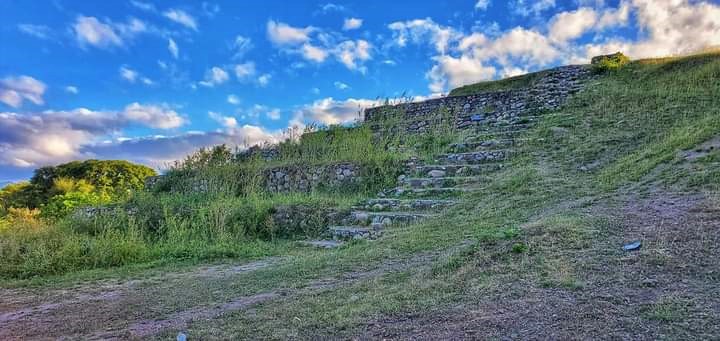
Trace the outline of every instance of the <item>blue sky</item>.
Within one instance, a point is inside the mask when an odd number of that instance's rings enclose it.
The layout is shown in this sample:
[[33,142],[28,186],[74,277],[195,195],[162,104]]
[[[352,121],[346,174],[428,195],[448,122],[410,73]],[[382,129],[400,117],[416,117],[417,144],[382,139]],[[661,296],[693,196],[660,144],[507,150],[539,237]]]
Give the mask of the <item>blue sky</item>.
[[283,129],[312,123],[343,124],[358,120],[360,108],[376,105],[378,98],[393,98],[404,94],[417,100],[442,94],[459,85],[525,73],[563,64],[586,63],[591,56],[620,50],[634,58],[683,53],[720,44],[720,6],[716,1],[646,0],[609,1],[595,0],[350,1],[156,1],[128,0],[106,1],[55,0],[51,1],[2,1],[0,5],[0,181],[26,179],[36,167],[79,159],[126,159],[160,168],[199,147],[221,143],[243,145],[283,139]]

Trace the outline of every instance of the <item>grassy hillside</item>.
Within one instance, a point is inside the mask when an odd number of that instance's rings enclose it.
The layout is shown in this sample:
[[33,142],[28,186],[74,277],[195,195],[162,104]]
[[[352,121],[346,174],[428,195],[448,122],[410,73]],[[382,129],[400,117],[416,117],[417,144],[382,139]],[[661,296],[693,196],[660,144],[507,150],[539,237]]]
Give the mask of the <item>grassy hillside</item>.
[[[275,255],[274,263],[249,272],[240,271],[214,277],[177,276],[161,285],[149,280],[127,288],[136,305],[132,310],[117,303],[103,322],[121,326],[138,306],[154,307],[147,319],[176,321],[192,311],[205,319],[184,321],[181,328],[196,338],[254,339],[321,338],[417,338],[440,339],[467,338],[533,338],[543,334],[553,338],[668,338],[672,339],[711,338],[720,332],[720,300],[716,296],[719,281],[720,167],[717,138],[720,130],[720,53],[637,61],[617,71],[602,74],[558,111],[545,113],[545,118],[523,136],[512,163],[483,184],[482,190],[463,196],[461,204],[432,219],[416,225],[393,228],[375,242],[359,241],[332,251],[304,248],[282,241],[224,235],[227,224],[216,225],[218,212],[250,203],[256,207],[272,201],[322,201],[351,202],[352,195],[269,196],[258,199],[227,197],[171,197],[140,199],[154,202],[165,215],[170,206],[193,206],[192,218],[172,220],[166,236],[151,241],[124,222],[116,228],[90,233],[111,240],[137,233],[145,249],[143,256],[126,264],[166,259],[159,254],[190,257],[229,256],[244,259]],[[51,279],[57,289],[99,277],[144,277],[178,269],[167,264],[151,273],[136,269],[82,272]],[[641,239],[642,249],[633,253],[621,250],[624,243]],[[174,337],[179,328],[167,328],[158,337]],[[28,273],[5,270],[5,277]],[[495,89],[506,84],[483,85],[483,89]],[[10,281],[15,286],[37,282]],[[189,250],[185,243],[198,243]],[[77,268],[93,268],[92,263]]]

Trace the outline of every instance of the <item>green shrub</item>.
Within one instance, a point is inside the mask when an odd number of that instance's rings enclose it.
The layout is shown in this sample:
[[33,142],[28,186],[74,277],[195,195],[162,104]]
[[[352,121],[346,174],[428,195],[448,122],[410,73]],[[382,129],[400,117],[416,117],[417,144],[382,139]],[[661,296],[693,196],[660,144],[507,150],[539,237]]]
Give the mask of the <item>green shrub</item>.
[[609,71],[614,71],[618,70],[626,65],[630,63],[630,59],[621,52],[613,54],[593,57],[591,63],[593,70],[597,73],[601,73]]

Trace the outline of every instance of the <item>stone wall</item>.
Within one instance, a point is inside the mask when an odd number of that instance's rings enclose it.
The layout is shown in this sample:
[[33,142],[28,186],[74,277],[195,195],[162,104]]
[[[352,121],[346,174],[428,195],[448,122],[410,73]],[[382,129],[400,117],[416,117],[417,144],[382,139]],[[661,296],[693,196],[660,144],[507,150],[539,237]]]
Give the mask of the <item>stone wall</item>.
[[265,180],[265,189],[270,192],[310,192],[316,190],[347,187],[359,185],[362,181],[361,170],[359,166],[351,163],[340,163],[342,164],[315,166],[292,166],[280,167],[267,170],[264,174]]
[[283,205],[275,207],[270,217],[276,234],[283,236],[293,236],[316,237],[327,231],[327,226],[338,224],[347,212],[341,211],[331,208],[319,206],[295,204],[296,205]]
[[400,129],[410,133],[424,132],[441,127],[464,129],[471,128],[477,125],[515,123],[521,122],[524,116],[530,116],[541,111],[556,109],[572,94],[582,89],[584,81],[590,77],[591,71],[587,66],[565,66],[546,71],[543,76],[526,88],[482,93],[464,96],[445,97],[419,102],[407,103],[391,106],[376,107],[365,110],[365,121],[376,132],[392,133]]

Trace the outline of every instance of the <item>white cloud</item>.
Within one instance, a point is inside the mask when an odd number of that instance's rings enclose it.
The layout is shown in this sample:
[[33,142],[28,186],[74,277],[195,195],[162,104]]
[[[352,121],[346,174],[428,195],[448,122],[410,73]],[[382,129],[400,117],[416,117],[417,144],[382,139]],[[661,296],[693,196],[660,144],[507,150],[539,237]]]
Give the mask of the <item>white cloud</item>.
[[229,80],[229,76],[227,72],[221,68],[216,66],[206,71],[204,80],[198,83],[201,85],[207,87],[213,87],[217,85],[223,84]]
[[118,23],[107,20],[101,21],[94,17],[83,16],[79,15],[75,20],[70,29],[79,45],[84,48],[90,46],[106,49],[110,49],[116,47],[125,47],[128,42],[135,38],[138,34],[147,33],[159,35],[163,33],[156,28],[149,26],[141,20],[131,17],[124,23]]
[[123,41],[111,25],[102,23],[93,17],[78,16],[73,26],[73,29],[77,40],[81,46],[90,45],[103,48],[123,45]]
[[148,12],[156,12],[155,4],[143,2],[135,0],[130,0],[130,4],[135,7],[141,10]]
[[177,128],[187,123],[188,122],[175,111],[171,109],[166,105],[143,105],[136,102],[127,105],[122,113],[122,116],[130,121],[137,122],[152,128],[163,129],[170,129]]
[[211,111],[208,113],[211,118],[221,124],[223,127],[228,128],[233,128],[237,127],[237,121],[234,117],[224,116],[221,114],[214,112]]
[[267,112],[266,115],[270,120],[279,120],[281,117],[281,113],[279,109],[274,109]]
[[66,86],[65,89],[66,92],[69,93],[74,94],[78,94],[79,92],[78,88],[74,86]]
[[328,3],[321,6],[321,10],[323,13],[327,13],[332,11],[343,12],[347,10],[343,5],[340,5],[332,3]]
[[176,59],[179,57],[179,49],[175,41],[171,38],[169,38],[168,41],[168,49],[172,56]]
[[514,13],[526,17],[532,15],[538,15],[547,10],[548,10],[556,6],[555,0],[530,0],[528,5],[528,0],[517,0],[509,2],[509,7],[512,8]]
[[345,90],[350,89],[350,86],[342,82],[336,81],[335,83],[334,81],[334,85],[337,89],[341,90]]
[[164,16],[172,21],[197,31],[197,24],[196,19],[186,12],[182,10],[178,9],[170,9],[162,13]]
[[50,39],[52,35],[52,30],[48,27],[44,25],[23,24],[19,24],[17,29],[24,33],[40,39]]
[[10,76],[0,80],[0,101],[12,107],[17,108],[21,106],[25,99],[35,104],[40,105],[44,104],[43,96],[47,87],[44,83],[30,76],[23,75],[21,76]]
[[315,101],[311,104],[306,105],[296,111],[295,115],[294,124],[301,125],[302,122],[316,122],[329,125],[336,124],[343,124],[353,122],[362,118],[362,110],[382,104],[380,100],[355,99],[351,98],[343,101],[335,100],[331,97]]
[[293,27],[281,22],[277,22],[270,19],[267,23],[267,34],[268,38],[272,43],[280,46],[283,45],[298,45],[306,42],[310,40],[309,34],[315,30],[312,27],[300,28]]
[[465,55],[455,58],[447,55],[435,57],[437,64],[428,72],[427,76],[431,81],[430,90],[434,92],[441,92],[448,86],[447,81],[452,88],[484,80],[490,79],[495,75],[496,71],[494,67],[483,65],[482,61]]
[[256,73],[255,62],[248,62],[244,63],[235,65],[234,69],[237,79],[242,81],[253,77]]
[[319,92],[321,92],[319,88],[315,87],[311,88],[311,93],[315,94],[316,95],[321,93]]
[[258,84],[262,87],[264,87],[268,85],[272,77],[270,74],[264,74],[260,76],[259,76],[257,80]]
[[320,63],[321,63],[327,58],[328,52],[321,48],[312,45],[306,42],[302,47],[302,54],[305,59]]
[[565,42],[579,37],[595,26],[597,19],[597,13],[592,9],[585,6],[574,11],[568,12],[563,12],[555,16],[552,20],[549,31],[549,38],[555,41],[564,43]]
[[202,6],[203,14],[208,17],[212,18],[217,14],[220,12],[220,6],[217,4],[206,2],[202,2]]
[[125,80],[131,83],[135,83],[138,78],[139,74],[138,72],[126,66],[121,66],[119,70],[120,76]]
[[417,44],[427,41],[432,42],[437,51],[442,54],[446,53],[450,42],[457,39],[463,35],[453,28],[442,26],[437,24],[430,18],[418,19],[402,22],[394,22],[387,26],[392,30],[394,40],[397,45],[402,47],[407,45],[408,40]]
[[364,73],[365,69],[358,66],[358,61],[363,62],[371,59],[371,55],[370,51],[372,47],[367,41],[363,40],[352,41],[348,40],[340,43],[335,51],[337,59],[349,69],[352,70],[359,70]]
[[252,39],[239,35],[237,35],[234,40],[230,45],[230,49],[234,52],[233,59],[238,60],[243,58],[247,52],[253,48]]
[[363,23],[363,20],[358,18],[345,18],[344,21],[343,26],[343,30],[352,30],[357,29],[361,27]]
[[477,1],[474,7],[477,10],[485,10],[489,7],[490,3],[490,0],[477,0]]
[[231,104],[236,105],[240,103],[240,99],[237,95],[231,94],[227,96],[227,102]]
[[[131,103],[120,112],[104,111],[95,111],[84,108],[67,111],[46,111],[42,113],[33,113],[23,114],[0,112],[0,164],[21,167],[31,167],[69,161],[70,160],[103,156],[95,154],[89,150],[93,145],[105,140],[123,128],[135,123],[155,128],[166,129],[178,127],[186,122],[179,114],[164,105],[144,105],[137,103]],[[104,154],[104,158],[119,158],[117,154]]]

